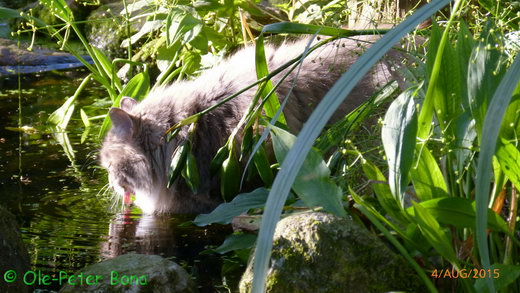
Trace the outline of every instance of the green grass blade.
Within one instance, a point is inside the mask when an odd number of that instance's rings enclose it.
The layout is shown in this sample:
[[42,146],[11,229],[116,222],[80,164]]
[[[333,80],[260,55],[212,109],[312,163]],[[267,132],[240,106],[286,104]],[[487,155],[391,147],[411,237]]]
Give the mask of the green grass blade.
[[290,190],[293,184],[299,169],[317,137],[331,116],[355,86],[378,60],[396,43],[405,35],[412,30],[420,23],[448,4],[452,0],[439,0],[427,4],[386,34],[362,55],[338,81],[326,95],[308,120],[296,141],[294,146],[287,156],[275,180],[267,202],[255,253],[255,262],[253,266],[254,275],[252,292],[260,293],[265,291],[265,279],[272,247],[272,239],[276,225],[280,217],[281,211]]
[[445,47],[447,43],[450,30],[455,18],[459,13],[460,8],[465,0],[456,0],[452,13],[440,41],[436,54],[435,60],[432,67],[425,99],[424,100],[421,109],[418,122],[418,137],[422,138],[426,138],[429,134],[431,127],[431,123],[433,118],[434,98],[440,91],[440,85],[438,81]]
[[[263,35],[260,35],[257,40],[255,50],[255,58],[257,78],[260,79],[268,75],[269,73],[265,52],[264,45],[264,40]],[[264,105],[264,109],[267,116],[271,118],[275,116],[280,106],[279,100],[275,92],[273,91]],[[265,85],[262,89],[262,97],[266,97],[273,89],[272,81],[267,80]],[[283,113],[280,113],[277,121],[285,125],[286,125],[286,121]]]
[[278,33],[301,34],[316,34],[332,36],[344,37],[348,37],[357,35],[378,34],[383,34],[389,31],[387,30],[378,30],[374,29],[368,30],[349,30],[323,26],[304,24],[285,22],[276,23],[267,25],[263,28],[262,32],[267,33]]
[[0,19],[6,19],[17,18],[21,17],[20,12],[16,10],[3,7],[0,7]]
[[[478,162],[478,166],[476,178],[476,185],[475,187],[476,193],[475,197],[477,209],[476,228],[476,238],[482,265],[487,271],[491,265],[486,230],[488,218],[487,212],[490,190],[490,182],[492,175],[492,158],[495,153],[498,135],[503,118],[512,96],[513,92],[517,86],[520,79],[520,55],[517,55],[513,63],[503,78],[494,94],[485,117],[483,126],[482,137],[487,138],[482,140]],[[493,279],[488,278],[487,283],[489,291],[494,292],[494,288]]]

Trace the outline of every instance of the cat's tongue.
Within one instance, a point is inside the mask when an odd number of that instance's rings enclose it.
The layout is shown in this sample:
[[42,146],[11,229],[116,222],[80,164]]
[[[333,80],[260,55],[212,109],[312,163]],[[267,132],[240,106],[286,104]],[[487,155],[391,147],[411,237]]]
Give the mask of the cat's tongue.
[[125,191],[124,196],[124,204],[129,205],[132,203],[131,196],[131,192],[129,191]]

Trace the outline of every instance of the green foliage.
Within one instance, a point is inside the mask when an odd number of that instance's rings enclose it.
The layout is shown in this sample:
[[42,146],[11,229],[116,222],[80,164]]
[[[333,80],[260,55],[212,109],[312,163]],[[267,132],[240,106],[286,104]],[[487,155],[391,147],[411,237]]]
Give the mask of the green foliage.
[[[379,206],[359,198],[355,201],[364,207],[364,214],[370,213],[381,221],[384,217],[390,217],[405,227],[419,227],[420,239],[416,229],[408,229],[405,233],[398,227],[383,220],[385,224],[394,229],[405,242],[412,241],[418,244],[425,239],[436,256],[451,263],[453,267],[480,268],[490,269],[511,261],[511,257],[518,254],[518,243],[512,236],[515,230],[517,218],[509,218],[508,223],[498,214],[504,210],[489,207],[502,206],[504,199],[491,195],[511,186],[511,201],[517,201],[516,194],[519,152],[516,132],[518,116],[511,114],[517,110],[516,98],[519,86],[518,56],[511,65],[504,51],[504,37],[490,24],[475,40],[464,23],[456,30],[448,23],[443,32],[437,25],[433,26],[429,42],[424,85],[428,90],[414,90],[413,108],[418,108],[419,126],[412,142],[398,139],[408,133],[407,129],[386,138],[397,142],[385,146],[386,156],[414,162],[411,168],[401,166],[397,168],[392,166],[397,159],[389,160],[389,185],[396,184],[392,178],[393,170],[397,169],[402,177],[410,176],[413,188],[404,193],[405,199],[380,184],[372,184]],[[506,286],[489,278],[472,284],[466,279],[456,280],[464,291],[481,290],[486,286],[492,292],[497,284],[503,290]],[[370,163],[365,163],[363,170],[368,178],[379,182],[386,181],[382,174]],[[431,251],[412,245],[426,263],[432,259]],[[507,268],[504,279],[509,280],[519,272],[516,268]],[[401,125],[385,120],[385,127],[395,130]],[[515,242],[506,249],[495,241],[488,239],[502,239],[496,241]],[[516,215],[516,203],[505,212]],[[386,115],[398,115],[391,105]],[[478,255],[480,262],[472,261],[469,255]],[[403,150],[416,144],[415,151]],[[404,202],[403,211],[395,208]],[[490,195],[490,181],[495,191]],[[406,188],[409,182],[405,181],[401,188]],[[473,246],[473,239],[477,240],[478,246]],[[408,119],[399,119],[403,125]]]
[[[278,4],[279,14],[272,14],[266,23],[257,23],[255,17],[267,16],[263,8],[252,1],[135,1],[121,12],[125,27],[142,20],[140,29],[126,38],[121,45],[128,50],[128,57],[113,59],[87,42],[65,0],[46,0],[41,2],[64,23],[52,26],[28,14],[0,7],[1,18],[23,18],[38,31],[47,31],[61,47],[76,56],[91,71],[74,94],[48,118],[63,131],[73,115],[79,115],[87,130],[97,117],[88,117],[83,109],[77,110],[75,105],[83,88],[93,80],[105,87],[111,107],[118,107],[122,97],[129,96],[141,101],[151,89],[176,80],[194,77],[203,69],[212,65],[237,46],[254,39],[256,46],[256,66],[258,81],[241,89],[221,102],[180,122],[169,130],[168,139],[175,138],[181,127],[189,127],[192,134],[198,118],[256,85],[258,90],[249,110],[211,162],[210,173],[220,177],[224,203],[208,214],[200,215],[193,222],[198,225],[229,224],[234,217],[264,209],[255,255],[255,292],[262,292],[275,227],[284,207],[287,212],[298,205],[325,210],[340,216],[347,216],[347,189],[355,203],[354,207],[405,257],[431,291],[437,291],[427,273],[449,263],[455,268],[500,270],[501,278],[496,280],[452,280],[454,288],[470,291],[503,290],[513,292],[519,285],[517,225],[517,188],[520,184],[520,153],[518,137],[520,130],[520,63],[517,51],[507,51],[503,34],[518,31],[518,7],[514,1],[477,1],[456,0],[448,21],[441,26],[434,22],[429,33],[426,56],[419,56],[415,61],[426,65],[410,69],[417,83],[392,102],[384,116],[381,138],[373,148],[348,139],[389,99],[397,89],[395,84],[387,85],[382,91],[318,137],[330,116],[372,65],[402,37],[450,1],[433,1],[392,30],[368,50],[335,85],[316,109],[297,138],[284,130],[285,121],[276,92],[277,85],[269,79],[285,70],[282,80],[299,65],[308,53],[335,38],[371,33],[372,30],[353,31],[337,28],[353,15],[343,6],[347,1],[300,1]],[[334,37],[320,42],[280,68],[269,73],[263,45],[270,34],[318,34]],[[169,172],[169,186],[176,180],[185,180],[195,193],[201,180],[196,160],[191,151],[191,140],[189,134],[174,152]],[[215,251],[222,253],[250,248],[256,237],[249,235],[233,235]],[[348,176],[358,170],[369,181],[370,191],[362,194]],[[237,195],[243,182],[257,176],[266,187]],[[79,39],[92,62],[87,61],[68,41],[73,37]],[[105,134],[110,125],[109,117],[104,115],[100,135]],[[65,137],[60,138],[71,156],[75,155]],[[274,159],[269,154],[268,135],[272,144]],[[243,21],[244,13],[256,21]],[[506,204],[499,192],[510,196]]]

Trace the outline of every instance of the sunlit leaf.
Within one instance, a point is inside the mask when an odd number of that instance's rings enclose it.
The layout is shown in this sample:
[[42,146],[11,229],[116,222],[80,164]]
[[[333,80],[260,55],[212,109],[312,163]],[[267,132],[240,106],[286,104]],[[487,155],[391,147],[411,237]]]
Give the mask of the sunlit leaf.
[[269,192],[266,188],[259,188],[249,193],[243,193],[238,195],[230,202],[221,204],[209,214],[201,214],[197,216],[193,222],[199,226],[205,226],[214,223],[229,224],[233,218],[255,208],[260,208],[264,206]]
[[[458,228],[470,228],[474,227],[476,216],[476,201],[459,197],[445,197],[425,201],[418,204],[429,212],[430,215],[436,219],[437,221],[446,225],[452,225]],[[490,209],[487,210],[488,217],[488,227],[496,231],[507,232],[508,230],[506,222],[497,214]],[[411,216],[415,214],[413,207],[407,209]]]
[[415,104],[413,98],[413,91],[407,90],[400,95],[390,106],[385,116],[382,131],[382,141],[385,151],[389,168],[389,184],[393,194],[400,201],[402,206],[404,205],[404,193],[409,181],[408,173],[413,163],[417,129],[417,117],[415,113]]
[[253,247],[257,239],[257,235],[251,234],[232,234],[226,238],[224,242],[218,247],[213,250],[216,252],[222,254],[232,251],[242,249],[247,249]]
[[457,258],[452,246],[451,245],[451,241],[445,229],[441,228],[439,224],[435,218],[430,214],[429,210],[414,202],[413,203],[413,208],[415,212],[415,218],[417,219],[417,223],[422,233],[436,251],[453,264],[457,264]]
[[412,167],[410,171],[411,178],[418,198],[423,201],[438,197],[444,197],[448,196],[446,184],[440,168],[435,159],[429,150],[425,145],[418,145],[416,151],[418,158],[417,165]]
[[520,186],[520,152],[516,146],[509,142],[503,139],[499,139],[496,148],[496,152],[495,154],[502,170],[510,181],[516,186]]
[[[293,187],[294,192],[310,207],[319,206],[323,207],[327,211],[339,216],[347,216],[341,201],[342,190],[329,179],[330,171],[320,155],[316,152],[311,150],[304,162],[295,180]],[[296,137],[288,132],[273,126],[272,131],[273,148],[278,162],[283,162],[289,150],[293,147]]]

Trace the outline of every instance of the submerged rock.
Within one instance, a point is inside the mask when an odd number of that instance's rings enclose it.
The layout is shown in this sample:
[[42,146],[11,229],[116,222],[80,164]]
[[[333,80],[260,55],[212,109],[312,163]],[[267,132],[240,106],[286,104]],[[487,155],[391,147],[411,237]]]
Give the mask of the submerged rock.
[[73,278],[68,279],[69,284],[66,285],[59,291],[63,293],[70,292],[125,292],[140,293],[144,292],[171,293],[187,293],[196,292],[195,286],[187,272],[176,263],[156,255],[126,254],[119,257],[88,266],[79,272],[75,273]]
[[[293,215],[281,220],[278,224],[275,231],[272,254],[266,284],[266,292],[278,292],[282,293],[297,292],[383,292],[404,290],[410,292],[421,292],[422,284],[405,259],[393,252],[373,234],[357,225],[351,220],[337,217],[329,214],[314,212],[307,212]],[[240,292],[250,292],[252,283],[252,260],[240,283]]]
[[[25,49],[24,45],[18,46],[15,41],[0,38],[0,76],[5,75],[9,75],[21,73],[22,74],[64,69],[69,69],[84,66],[77,58],[70,54],[41,48],[35,48],[31,51]],[[91,57],[86,56],[82,56],[87,62],[92,63]]]
[[[0,205],[0,272],[4,278],[0,282],[0,292],[29,292],[30,287],[24,284],[21,277],[29,270],[29,257],[21,238],[15,217],[8,211]],[[10,283],[5,280],[12,278],[16,281]]]

